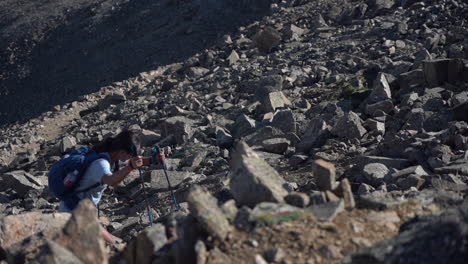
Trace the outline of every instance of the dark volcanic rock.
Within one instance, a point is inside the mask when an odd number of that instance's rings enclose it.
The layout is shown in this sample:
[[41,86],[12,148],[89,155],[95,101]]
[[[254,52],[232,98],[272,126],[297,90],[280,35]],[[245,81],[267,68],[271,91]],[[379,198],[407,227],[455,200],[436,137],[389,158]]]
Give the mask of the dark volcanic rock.
[[362,264],[381,263],[385,264],[396,263],[441,263],[465,263],[468,256],[468,250],[467,246],[468,240],[468,202],[463,205],[447,211],[439,216],[423,216],[412,220],[408,222],[401,227],[400,232],[395,238],[381,242],[374,246],[360,251],[347,257],[342,263],[347,264]]

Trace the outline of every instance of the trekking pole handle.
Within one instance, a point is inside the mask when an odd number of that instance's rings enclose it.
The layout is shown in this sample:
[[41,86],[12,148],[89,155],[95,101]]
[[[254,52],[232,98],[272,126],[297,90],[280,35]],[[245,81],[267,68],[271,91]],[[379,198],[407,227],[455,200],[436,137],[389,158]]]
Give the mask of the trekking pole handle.
[[155,164],[162,164],[162,165],[164,169],[166,165],[165,162],[165,155],[164,150],[159,147],[160,146],[155,146],[152,153],[152,163]]

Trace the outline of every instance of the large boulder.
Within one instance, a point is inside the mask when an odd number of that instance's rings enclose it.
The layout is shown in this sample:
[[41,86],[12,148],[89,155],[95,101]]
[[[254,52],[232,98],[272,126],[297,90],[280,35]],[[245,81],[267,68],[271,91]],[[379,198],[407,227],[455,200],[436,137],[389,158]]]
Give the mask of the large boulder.
[[163,138],[168,136],[173,135],[177,144],[183,144],[189,138],[193,135],[194,131],[192,127],[195,121],[184,116],[176,116],[165,119],[160,128]]
[[66,224],[70,217],[70,213],[63,213],[43,214],[39,212],[30,212],[22,214],[7,216],[0,220],[0,247],[6,248],[27,238],[39,232],[43,233],[46,238],[51,238],[60,231]]
[[200,186],[196,185],[191,188],[187,197],[187,201],[189,205],[190,210],[192,214],[198,221],[205,230],[211,235],[223,241],[232,229],[226,216],[218,206],[217,203],[217,199],[213,197],[210,193],[204,190]]
[[280,176],[278,172],[262,159],[244,142],[239,142],[237,145],[236,150],[230,162],[232,177],[230,180],[230,184],[231,192],[238,203],[252,207],[261,202],[283,202],[284,197],[289,193],[282,187],[285,183],[284,179]]
[[424,263],[451,263],[458,264],[465,263],[468,258],[468,247],[466,246],[468,242],[468,203],[464,203],[463,205],[449,210],[439,215],[421,216],[413,219],[401,226],[399,234],[391,239],[383,241],[373,246],[359,251],[348,256],[343,260],[342,264],[368,264],[379,263],[384,264],[405,263],[409,264]]
[[[80,202],[77,208],[73,211],[71,216],[63,228],[59,232],[55,232],[53,227],[48,231],[36,233],[20,241],[15,243],[7,248],[3,248],[7,259],[9,263],[59,263],[108,264],[108,255],[102,235],[102,228],[98,220],[96,207],[90,200],[86,199]],[[29,232],[38,231],[38,225],[29,226],[24,224],[26,232],[30,228]],[[61,224],[63,219],[56,221],[59,223],[54,223],[53,219],[49,218],[49,224],[43,224],[50,227],[56,224]],[[59,214],[61,218],[64,217]]]
[[65,226],[62,233],[61,233],[53,240],[58,244],[67,249],[80,259],[84,263],[108,264],[108,256],[102,234],[102,227],[98,220],[96,208],[90,199],[84,199],[79,203],[78,207],[74,210],[70,219]]
[[356,138],[359,139],[368,131],[363,127],[362,122],[359,116],[355,113],[350,111],[350,112],[341,117],[337,122],[337,123],[333,128],[331,132],[336,136],[341,138],[352,139]]
[[163,224],[157,224],[147,228],[128,244],[124,252],[124,256],[128,264],[139,264],[152,263],[153,259],[159,250],[167,243],[166,230]]
[[318,147],[322,146],[326,141],[330,135],[329,130],[327,123],[323,120],[319,118],[315,118],[310,121],[304,135],[303,135],[302,139],[298,145],[296,146],[297,150],[303,152],[307,153],[311,148]]

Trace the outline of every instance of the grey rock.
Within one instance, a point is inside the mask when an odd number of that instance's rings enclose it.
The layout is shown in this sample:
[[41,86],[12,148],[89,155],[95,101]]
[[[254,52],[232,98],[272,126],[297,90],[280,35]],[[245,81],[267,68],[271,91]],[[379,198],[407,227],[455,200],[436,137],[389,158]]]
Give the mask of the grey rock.
[[269,262],[279,263],[283,260],[285,256],[285,252],[280,248],[271,248],[264,253],[265,260]]
[[429,60],[423,61],[423,70],[425,78],[426,81],[428,85],[433,87],[436,86],[441,85],[448,81],[448,70],[450,59],[438,59],[436,60]]
[[262,159],[244,142],[239,142],[236,147],[236,151],[233,156],[230,162],[232,176],[230,183],[231,192],[238,203],[252,207],[261,202],[271,201],[272,202],[282,202],[284,197],[287,195],[287,192],[282,186],[285,182],[276,170],[275,170]]
[[363,195],[367,195],[376,190],[375,189],[375,188],[367,184],[363,183],[361,183],[358,189],[358,190],[357,194],[361,196]]
[[140,142],[142,147],[152,147],[161,140],[161,135],[155,132],[150,130],[142,129],[142,130],[140,133]]
[[37,259],[39,263],[58,264],[84,264],[81,260],[71,252],[57,243],[52,240],[47,239],[44,247],[42,247],[40,254]]
[[391,174],[391,181],[389,182],[392,182],[396,180],[401,177],[407,176],[408,175],[413,174],[421,176],[427,176],[428,174],[424,169],[422,166],[419,165],[415,166],[409,167]]
[[371,195],[361,195],[357,201],[358,207],[363,208],[374,210],[384,210],[393,209],[408,203],[407,199],[396,198],[390,197],[379,197],[375,196]]
[[316,160],[313,165],[312,169],[316,182],[317,185],[321,191],[333,190],[335,186],[335,176],[336,178],[335,166],[331,163],[327,162],[323,160]]
[[122,91],[116,91],[109,94],[100,101],[99,100],[98,106],[99,110],[104,110],[108,108],[109,106],[113,105],[117,105],[126,101],[126,97]]
[[259,31],[254,37],[254,42],[257,48],[262,52],[268,53],[276,46],[281,42],[281,36],[279,32],[273,28],[269,27],[267,27],[264,29]]
[[291,105],[291,103],[283,93],[284,92],[278,91],[280,92],[272,92],[270,93],[261,100],[264,112],[273,112],[277,109],[286,107],[287,106]]
[[254,264],[265,264],[269,263],[259,254],[256,254],[254,257]]
[[467,73],[464,70],[464,61],[460,59],[453,59],[449,61],[448,68],[448,75],[447,80],[449,83],[457,85],[459,82],[463,82],[466,77],[466,76],[463,75]]
[[341,117],[331,131],[332,134],[339,137],[348,139],[352,139],[356,138],[359,139],[368,131],[363,127],[362,122],[358,115],[350,111],[350,112]]
[[375,116],[375,112],[377,111],[381,111],[385,113],[389,113],[393,110],[394,106],[391,100],[382,100],[384,101],[377,102],[373,104],[370,104],[366,105],[366,113],[371,116]]
[[18,171],[14,171],[3,174],[0,178],[0,191],[5,191],[10,188],[23,197],[31,190],[42,190],[43,188],[39,183],[32,181],[34,177],[28,173],[19,169]]
[[419,69],[415,70],[400,74],[398,79],[400,86],[401,91],[400,94],[420,91],[426,83],[423,70],[422,69]]
[[274,92],[278,92],[282,91],[283,87],[283,77],[280,75],[271,75],[264,77],[252,84],[247,85],[256,89],[252,90],[248,89],[244,92],[254,93],[256,98],[260,100],[266,96],[270,93]]
[[204,190],[196,185],[191,188],[187,197],[187,201],[189,205],[190,210],[192,214],[209,234],[223,241],[232,229],[226,217],[218,206],[217,201],[210,193]]
[[296,146],[297,150],[305,153],[309,152],[311,148],[318,147],[322,146],[330,136],[329,128],[324,120],[316,118],[310,121],[300,143]]
[[163,224],[157,224],[147,228],[141,232],[139,234],[137,237],[130,241],[124,250],[123,256],[129,264],[144,263],[151,263],[156,256],[157,252],[167,243],[166,230]]
[[461,160],[453,162],[450,165],[437,168],[434,169],[435,172],[440,174],[445,173],[461,174],[467,176],[468,176],[468,162],[467,162],[464,160]]
[[363,169],[363,175],[367,182],[369,184],[375,187],[377,187],[384,182],[384,178],[389,174],[389,170],[384,164],[378,163],[372,163],[365,165]]
[[228,61],[229,65],[232,65],[236,63],[240,58],[238,54],[235,50],[232,50],[231,54],[230,54],[226,60]]
[[59,146],[60,150],[61,153],[65,153],[70,151],[75,147],[77,143],[75,138],[71,136],[65,136],[60,142]]
[[174,136],[176,144],[183,144],[189,138],[193,135],[194,131],[193,127],[195,121],[186,117],[182,116],[173,116],[175,117],[170,117],[164,120],[160,128],[162,132],[162,137]]
[[383,100],[391,99],[392,98],[390,86],[384,73],[380,72],[377,76],[376,80],[374,80],[373,87],[368,99],[369,103],[374,103]]
[[332,222],[335,217],[341,212],[345,209],[344,203],[343,199],[338,201],[328,202],[326,203],[313,205],[305,209],[307,211],[312,212],[315,217],[316,217],[318,221],[325,222]]
[[307,194],[298,192],[291,192],[284,198],[285,202],[289,204],[300,208],[304,208],[308,206],[310,202],[310,198]]
[[416,187],[414,188],[418,189],[423,185],[425,181],[421,176],[413,174],[411,174],[405,178],[401,178],[397,180],[397,185],[403,190],[407,190],[411,188],[412,187]]
[[360,156],[357,163],[361,165],[360,166],[362,169],[366,164],[373,163],[380,163],[390,168],[401,169],[407,168],[407,167],[411,165],[409,160],[400,158],[395,158],[376,156],[371,156],[363,155],[365,156]]
[[464,103],[468,101],[468,92],[466,91],[459,93],[453,96],[450,101],[451,101],[451,105],[456,106],[457,106]]
[[[145,182],[151,182],[151,188],[158,191],[168,190],[169,187],[165,178],[164,172],[161,170],[151,170],[144,172],[143,177]],[[172,187],[176,187],[182,182],[193,175],[192,173],[185,171],[169,171],[171,184]],[[134,179],[134,183],[138,186],[139,179]]]
[[253,119],[244,114],[241,114],[236,120],[233,126],[234,130],[233,129],[233,134],[235,138],[239,138],[244,137],[250,134],[255,131],[256,126],[256,121]]
[[189,78],[196,79],[200,78],[206,75],[209,71],[209,70],[203,67],[191,67],[186,70],[186,73]]
[[296,154],[289,159],[289,162],[291,166],[295,166],[299,165],[304,162],[308,159],[308,156],[304,155]]
[[234,199],[232,199],[227,201],[221,205],[221,209],[226,216],[228,220],[232,223],[233,223],[238,212],[238,207],[237,209],[236,203]]
[[222,148],[230,148],[232,145],[234,141],[233,137],[227,132],[223,128],[217,127],[216,128],[216,145]]
[[268,139],[263,141],[262,144],[262,146],[266,151],[278,154],[284,154],[288,148],[290,144],[290,141],[284,138],[271,138],[273,139]]
[[384,122],[380,122],[376,120],[372,119],[367,119],[365,123],[365,127],[368,128],[369,131],[373,131],[378,135],[384,135],[385,133],[385,124]]
[[285,27],[282,32],[284,37],[284,38],[289,39],[295,40],[299,40],[302,34],[303,35],[305,31],[305,30],[293,24],[290,24]]
[[[400,233],[392,238],[381,242],[371,247],[363,249],[346,257],[342,262],[344,264],[381,263],[386,264],[403,262],[408,264],[425,263],[463,263],[468,256],[468,251],[464,245],[466,241],[468,226],[467,218],[468,204],[464,204],[455,208],[446,211],[439,215],[430,215],[416,218],[404,224],[400,228]],[[435,237],[443,239],[446,243],[432,243]]]
[[355,207],[355,201],[354,197],[349,180],[346,178],[342,180],[341,181],[338,186],[334,191],[339,197],[343,198],[343,199],[345,203],[345,208],[347,209],[351,209]]
[[203,242],[202,240],[198,240],[195,245],[196,259],[196,263],[206,263],[207,259],[207,250],[206,246]]
[[279,129],[285,133],[290,133],[288,132],[297,133],[296,129],[297,123],[296,125],[296,120],[291,110],[282,110],[275,112],[271,121],[271,126],[279,128]]
[[368,3],[369,8],[376,9],[374,10],[388,9],[392,7],[395,3],[395,1],[393,0],[369,0]]

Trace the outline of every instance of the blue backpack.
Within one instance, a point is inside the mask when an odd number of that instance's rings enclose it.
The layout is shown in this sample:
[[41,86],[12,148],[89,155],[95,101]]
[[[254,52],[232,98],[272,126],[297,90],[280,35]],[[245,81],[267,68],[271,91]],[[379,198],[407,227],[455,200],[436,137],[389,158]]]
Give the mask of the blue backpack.
[[[65,202],[65,205],[72,210],[76,207],[80,200],[75,190],[79,185],[79,183],[90,164],[95,160],[103,158],[110,162],[108,154],[98,153],[87,146],[82,147],[72,151],[59,161],[54,164],[51,168],[48,175],[48,183],[49,189],[56,197]],[[66,186],[65,181],[66,175],[73,175],[75,178],[72,186]],[[80,191],[81,192],[85,192],[100,185],[97,184]]]

